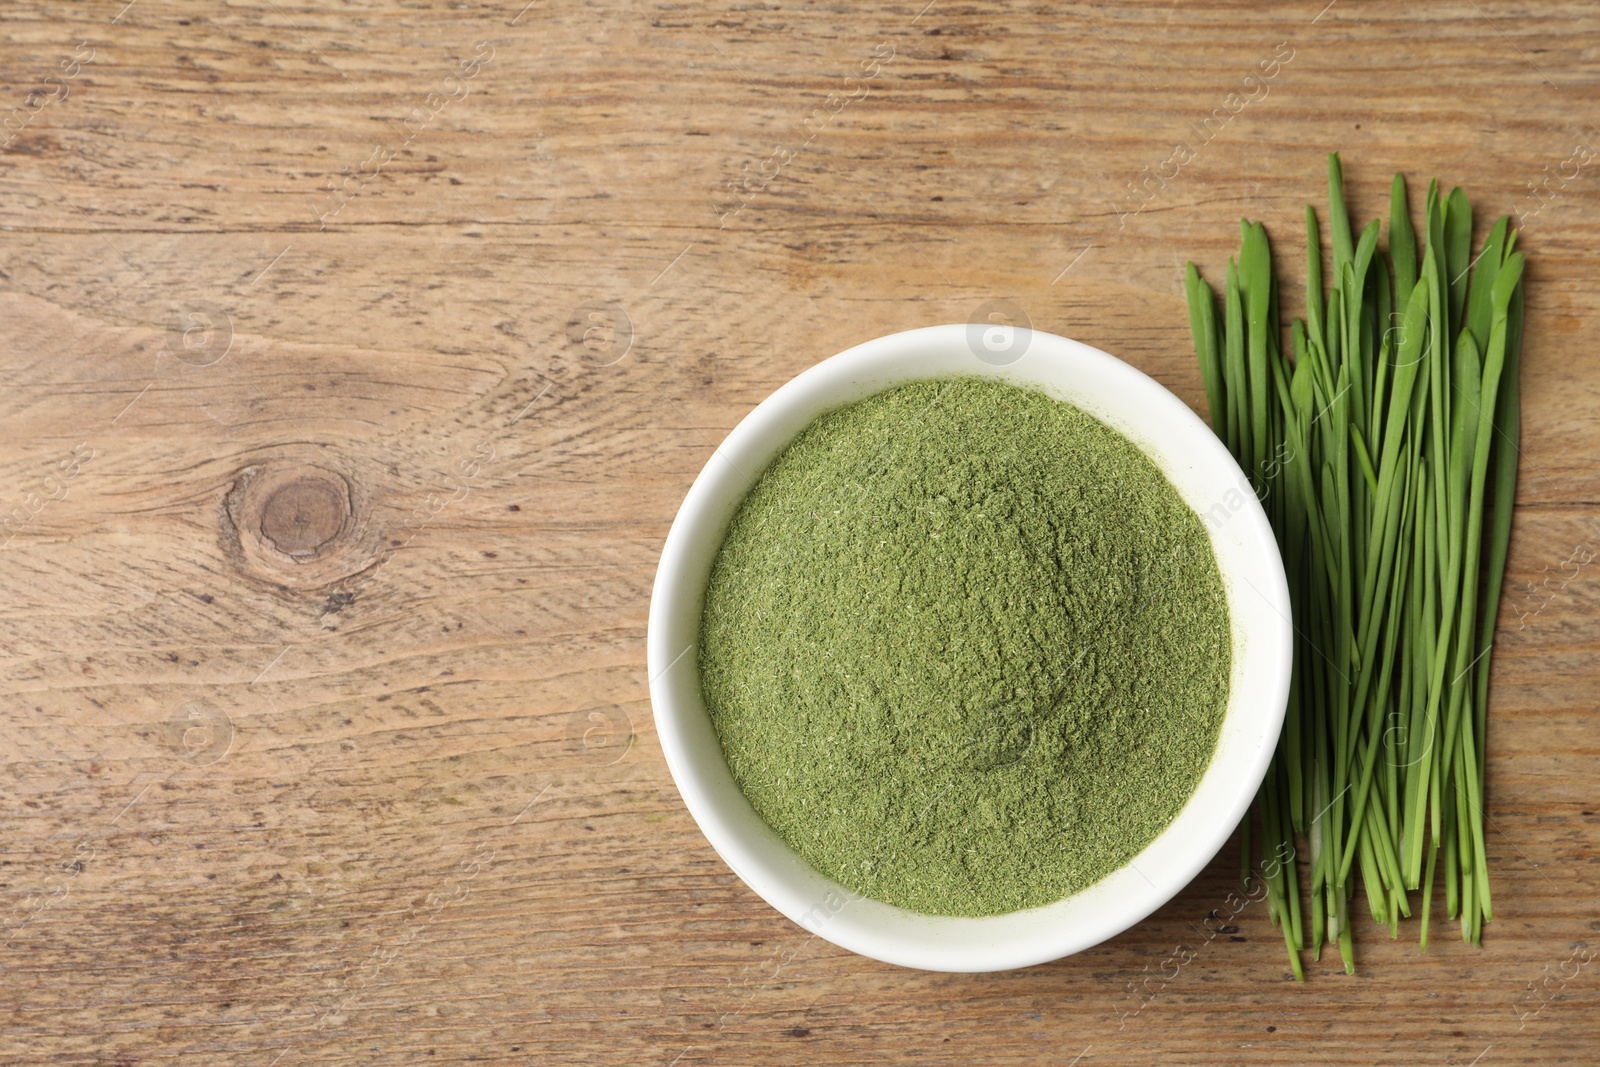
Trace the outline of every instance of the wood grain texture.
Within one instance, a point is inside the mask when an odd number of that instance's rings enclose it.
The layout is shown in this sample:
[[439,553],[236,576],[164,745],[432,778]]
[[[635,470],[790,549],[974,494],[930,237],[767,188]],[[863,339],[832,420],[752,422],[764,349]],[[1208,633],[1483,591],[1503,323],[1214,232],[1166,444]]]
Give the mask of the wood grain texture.
[[[1593,723],[1600,670],[1600,373],[1596,373],[1600,170],[1573,162],[1599,142],[1600,13],[1584,3],[1169,3],[1138,5],[673,3],[229,0],[36,0],[0,10],[0,541],[0,915],[0,1064],[622,1064],[1573,1064],[1600,1059],[1600,933],[1600,750]],[[1181,294],[1185,258],[1218,277],[1242,214],[1267,221],[1292,294],[1304,277],[1301,207],[1324,201],[1327,150],[1341,149],[1356,214],[1379,215],[1393,171],[1465,185],[1483,215],[1517,212],[1529,261],[1523,477],[1493,679],[1489,840],[1497,916],[1478,951],[1441,926],[1427,955],[1362,921],[1355,978],[1326,958],[1297,986],[1259,905],[1208,941],[1201,925],[1234,886],[1235,846],[1151,920],[1073,959],[979,977],[906,972],[848,954],[790,924],[748,891],[713,854],[677,798],[650,721],[643,637],[655,558],[682,494],[717,442],[752,405],[801,369],[858,341],[1011,300],[1035,325],[1112,350],[1204,410]]]

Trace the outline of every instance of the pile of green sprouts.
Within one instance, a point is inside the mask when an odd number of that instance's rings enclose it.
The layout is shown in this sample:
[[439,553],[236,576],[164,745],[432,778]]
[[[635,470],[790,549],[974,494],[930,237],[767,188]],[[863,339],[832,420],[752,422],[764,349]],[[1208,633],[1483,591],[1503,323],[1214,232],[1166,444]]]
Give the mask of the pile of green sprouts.
[[1510,534],[1520,435],[1518,364],[1523,319],[1522,264],[1507,217],[1499,218],[1473,256],[1471,208],[1463,191],[1429,187],[1420,234],[1412,225],[1403,177],[1393,179],[1387,251],[1380,248],[1378,220],[1354,237],[1344,202],[1340,160],[1329,157],[1330,275],[1325,293],[1318,218],[1308,205],[1306,316],[1289,327],[1293,361],[1282,352],[1278,297],[1267,234],[1261,223],[1243,222],[1241,254],[1228,264],[1222,302],[1190,263],[1187,276],[1190,322],[1215,431],[1246,471],[1278,537],[1294,607],[1295,657],[1285,730],[1244,832],[1241,867],[1247,874],[1256,853],[1296,856],[1267,879],[1269,908],[1284,933],[1296,977],[1304,978],[1300,953],[1336,941],[1347,971],[1354,967],[1349,909],[1358,869],[1372,915],[1397,937],[1399,921],[1418,905],[1423,948],[1440,865],[1447,913],[1474,944],[1492,913],[1484,834],[1484,751],[1490,654]]

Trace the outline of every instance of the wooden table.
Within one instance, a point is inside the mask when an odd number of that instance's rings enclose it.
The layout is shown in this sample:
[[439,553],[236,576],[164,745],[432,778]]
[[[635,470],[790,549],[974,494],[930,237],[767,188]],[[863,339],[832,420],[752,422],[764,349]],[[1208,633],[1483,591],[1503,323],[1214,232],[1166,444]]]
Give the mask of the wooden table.
[[[1600,14],[1583,4],[1252,3],[1082,6],[650,4],[87,0],[10,6],[0,15],[3,56],[0,462],[3,819],[0,1062],[7,1064],[858,1064],[1570,1064],[1600,1059],[1600,836],[1596,544],[1600,544],[1597,93]],[[1302,205],[1324,202],[1327,150],[1342,149],[1355,212],[1378,215],[1393,171],[1467,186],[1483,215],[1516,212],[1530,261],[1523,476],[1493,683],[1489,840],[1497,917],[1479,951],[1441,922],[1426,957],[1362,919],[1354,978],[1327,955],[1298,986],[1260,905],[1208,941],[1201,924],[1234,887],[1235,846],[1151,920],[1082,955],[1022,972],[969,976],[907,972],[848,954],[790,924],[745,888],[713,853],[678,800],[652,726],[645,667],[646,607],[658,549],[685,490],[724,433],[776,385],[853,342],[1011,302],[1032,324],[1118,353],[1202,409],[1179,273],[1189,257],[1218,277],[1243,215],[1267,221],[1292,293],[1303,279]]]

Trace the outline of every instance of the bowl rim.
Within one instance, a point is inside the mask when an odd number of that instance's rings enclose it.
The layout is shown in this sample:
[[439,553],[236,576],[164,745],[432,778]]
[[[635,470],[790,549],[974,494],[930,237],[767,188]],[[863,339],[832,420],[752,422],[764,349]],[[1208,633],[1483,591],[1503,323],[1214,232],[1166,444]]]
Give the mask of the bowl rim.
[[[976,344],[973,324],[929,326],[874,338],[813,365],[782,385],[746,415],[714,450],[690,487],[665,539],[652,590],[647,630],[647,664],[652,711],[666,762],[685,805],[713,849],[754,892],[795,923],[842,948],[898,965],[940,971],[976,972],[1029,966],[1073,954],[1125,931],[1174,897],[1212,860],[1245,814],[1268,768],[1283,722],[1291,674],[1292,630],[1287,583],[1275,536],[1241,468],[1204,421],[1179,398],[1137,368],[1092,346],[1050,333],[1019,329],[1007,338],[1017,356],[988,360]],[[719,747],[710,759],[704,737],[711,726],[700,695],[697,657],[699,617],[709,568],[734,510],[777,453],[816,417],[897,384],[963,374],[996,377],[1068,400],[1127,436],[1151,458],[1206,522],[1225,587],[1233,635],[1229,701],[1213,759],[1179,815],[1123,869],[1063,900],[1020,912],[978,918],[919,915],[854,893],[811,868],[765,825],[733,782]],[[1060,380],[1078,376],[1133,393],[1149,413],[1130,421],[1131,400],[1068,395]],[[1173,469],[1185,463],[1203,473],[1208,487],[1229,486],[1226,496],[1192,499],[1192,486],[1180,486]],[[1182,462],[1169,441],[1155,454],[1150,434],[1159,421],[1162,439],[1182,440]],[[1208,498],[1227,502],[1219,526],[1200,507]],[[1207,806],[1198,819],[1192,811],[1204,793]],[[1254,580],[1236,567],[1249,558]],[[693,637],[683,633],[692,606]],[[1223,536],[1235,570],[1224,564]],[[855,389],[854,397],[819,402]],[[730,505],[729,486],[743,483]],[[1252,621],[1246,633],[1241,608]]]

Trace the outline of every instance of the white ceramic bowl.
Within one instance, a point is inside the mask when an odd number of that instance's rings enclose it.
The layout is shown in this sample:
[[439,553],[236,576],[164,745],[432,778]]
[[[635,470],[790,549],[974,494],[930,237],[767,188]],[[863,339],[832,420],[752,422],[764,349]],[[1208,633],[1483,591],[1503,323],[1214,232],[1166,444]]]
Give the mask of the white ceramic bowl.
[[[944,325],[898,333],[861,344],[808,369],[768,397],[729,434],[690,488],[664,545],[652,595],[648,627],[648,669],[655,722],[668,764],[686,805],[712,846],[750,888],[790,919],[840,947],[893,964],[939,971],[974,972],[1029,966],[1074,953],[1120,933],[1172,898],[1213,858],[1241,818],[1265,774],[1283,719],[1291,668],[1290,604],[1281,559],[1269,524],[1242,471],[1203,421],[1158,382],[1104,352],[1059,336],[1005,327]],[[1076,405],[1132,439],[1155,461],[1207,525],[1225,587],[1233,634],[1231,692],[1216,752],[1198,787],[1174,822],[1130,863],[1093,886],[1047,906],[983,918],[931,917],[861,897],[807,865],[757,814],[732,778],[702,698],[697,649],[704,590],[728,523],[755,479],[787,444],[819,415],[909,380],[953,375],[985,375],[1029,386]]]

